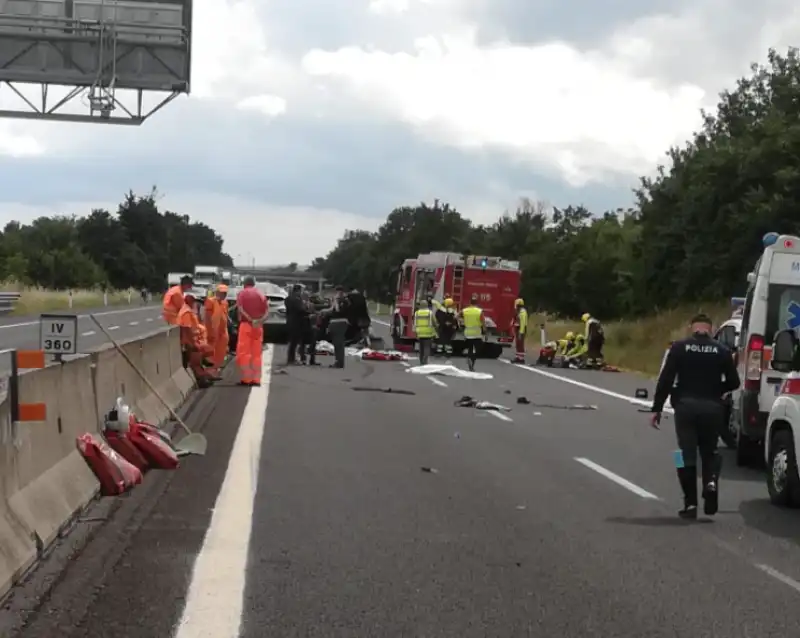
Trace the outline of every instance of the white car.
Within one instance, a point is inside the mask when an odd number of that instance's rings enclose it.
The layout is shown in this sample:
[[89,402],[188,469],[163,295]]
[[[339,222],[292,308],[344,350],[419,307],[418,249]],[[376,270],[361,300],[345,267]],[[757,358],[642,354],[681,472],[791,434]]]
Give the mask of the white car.
[[765,458],[767,469],[767,486],[771,502],[779,506],[800,508],[800,476],[798,472],[798,444],[800,440],[800,343],[794,331],[784,330],[777,334],[773,345],[772,360],[772,367],[786,374],[779,393],[774,402],[769,415],[765,435]]

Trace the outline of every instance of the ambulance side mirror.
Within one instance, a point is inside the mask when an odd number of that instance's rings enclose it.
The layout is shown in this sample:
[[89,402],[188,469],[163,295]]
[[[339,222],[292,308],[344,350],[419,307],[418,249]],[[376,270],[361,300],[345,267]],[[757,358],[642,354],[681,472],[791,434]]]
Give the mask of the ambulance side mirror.
[[777,333],[775,336],[772,352],[771,364],[773,369],[780,372],[788,372],[792,371],[793,365],[796,361],[797,356],[798,340],[795,334],[792,330],[784,330]]

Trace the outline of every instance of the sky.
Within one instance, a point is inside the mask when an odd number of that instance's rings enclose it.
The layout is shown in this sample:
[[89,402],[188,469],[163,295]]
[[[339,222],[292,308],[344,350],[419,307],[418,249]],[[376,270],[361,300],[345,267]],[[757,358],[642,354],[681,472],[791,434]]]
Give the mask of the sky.
[[[394,207],[441,199],[477,222],[492,222],[524,196],[558,206],[583,204],[597,213],[632,203],[631,191],[641,175],[653,173],[670,145],[687,140],[700,124],[700,108],[713,109],[718,93],[746,72],[751,62],[765,60],[768,47],[783,49],[800,41],[800,5],[789,0],[603,0],[203,0],[194,7],[191,94],[176,99],[139,127],[0,119],[0,223],[53,214],[85,214],[97,206],[114,209],[128,190],[145,194],[156,184],[164,208],[184,213],[215,228],[225,238],[225,248],[237,262],[306,263],[327,253],[346,229],[377,229]],[[0,86],[0,108],[17,108],[21,101],[5,86]],[[133,99],[120,90],[118,98],[129,105]],[[73,110],[85,111],[84,99]],[[40,89],[23,89],[31,97]]]

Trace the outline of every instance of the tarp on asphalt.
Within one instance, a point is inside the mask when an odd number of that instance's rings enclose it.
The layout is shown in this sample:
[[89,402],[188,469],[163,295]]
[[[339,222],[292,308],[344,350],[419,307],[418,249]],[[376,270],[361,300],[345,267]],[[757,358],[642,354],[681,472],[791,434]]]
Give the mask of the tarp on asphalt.
[[486,373],[472,372],[458,368],[453,365],[430,364],[426,365],[418,366],[408,368],[406,372],[419,375],[433,375],[476,380],[488,380],[493,378],[493,375]]

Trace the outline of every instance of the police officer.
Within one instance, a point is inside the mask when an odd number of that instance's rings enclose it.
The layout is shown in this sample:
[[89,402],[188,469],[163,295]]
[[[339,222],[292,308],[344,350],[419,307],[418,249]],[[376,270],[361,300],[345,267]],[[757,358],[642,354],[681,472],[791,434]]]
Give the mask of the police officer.
[[431,308],[427,301],[420,301],[413,317],[413,327],[418,343],[420,365],[427,365],[431,351],[432,344],[437,335],[435,318]]
[[474,372],[475,364],[477,359],[479,346],[482,341],[485,330],[485,320],[483,311],[478,305],[478,299],[477,295],[472,295],[469,306],[465,308],[459,313],[464,331],[464,336],[466,343],[466,352],[469,370]]
[[672,343],[657,383],[652,409],[652,426],[658,430],[663,406],[671,393],[675,416],[675,426],[679,449],[675,454],[677,475],[684,495],[684,508],[678,512],[683,519],[696,519],[698,502],[697,477],[697,456],[698,448],[702,465],[704,513],[712,516],[718,509],[719,478],[722,462],[717,447],[718,436],[724,417],[723,396],[739,387],[740,381],[730,350],[710,336],[712,321],[706,314],[700,313],[693,317],[691,324],[691,337]]

